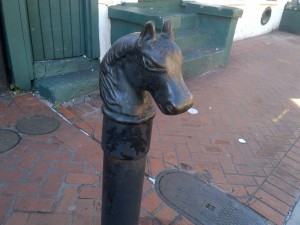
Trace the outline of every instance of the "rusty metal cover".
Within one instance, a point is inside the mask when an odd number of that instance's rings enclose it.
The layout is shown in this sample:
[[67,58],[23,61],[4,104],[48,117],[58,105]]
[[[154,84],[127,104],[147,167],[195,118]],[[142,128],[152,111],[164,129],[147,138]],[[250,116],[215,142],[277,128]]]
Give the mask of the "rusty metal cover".
[[27,117],[17,123],[16,127],[18,131],[25,134],[34,135],[41,135],[50,133],[56,130],[59,126],[59,121],[56,119],[49,116],[41,115],[32,115],[34,116]]
[[14,147],[19,143],[20,139],[20,137],[18,133],[14,131],[6,129],[0,129],[0,153],[2,153],[9,150],[10,149]]
[[203,181],[200,178],[193,174],[178,170],[168,170],[170,171],[165,171],[158,175],[155,184],[157,192],[164,202],[194,223],[198,225],[266,225],[271,223],[246,206],[225,193]]

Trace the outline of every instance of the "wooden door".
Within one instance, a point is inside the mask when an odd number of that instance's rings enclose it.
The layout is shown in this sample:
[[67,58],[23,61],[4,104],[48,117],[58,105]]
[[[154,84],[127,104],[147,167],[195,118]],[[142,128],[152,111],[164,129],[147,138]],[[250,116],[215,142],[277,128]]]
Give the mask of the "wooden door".
[[31,38],[32,42],[33,56],[34,60],[48,60],[66,58],[86,55],[86,51],[88,34],[86,25],[87,15],[89,14],[87,5],[85,0],[27,0],[27,4],[29,23]]
[[30,90],[32,86],[32,82],[35,78],[35,74],[33,66],[38,62],[46,61],[50,63],[58,60],[72,57],[83,56],[93,59],[98,59],[100,54],[98,22],[99,18],[98,11],[98,0],[0,0],[0,8],[5,29],[5,40],[7,52],[6,58],[9,63],[9,69],[12,75],[12,79],[15,86],[26,90]]

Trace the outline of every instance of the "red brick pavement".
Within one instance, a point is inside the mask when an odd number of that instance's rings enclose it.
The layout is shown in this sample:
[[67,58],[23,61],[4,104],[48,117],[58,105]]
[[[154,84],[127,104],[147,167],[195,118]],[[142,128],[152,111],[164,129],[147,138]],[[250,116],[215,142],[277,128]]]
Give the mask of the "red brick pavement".
[[[284,224],[285,220],[299,197],[300,191],[300,68],[298,61],[300,57],[300,36],[278,32],[237,42],[233,46],[229,65],[215,70],[207,76],[192,78],[186,82],[195,97],[195,108],[200,111],[196,116],[188,113],[177,116],[164,116],[158,111],[154,121],[151,147],[145,172],[152,178],[165,169],[176,168],[197,172],[203,179],[222,189],[278,225]],[[26,95],[0,100],[0,127],[8,127],[13,129],[17,121],[25,116],[40,113],[53,116],[60,120],[61,124],[58,130],[50,134],[38,136],[23,135],[20,144],[8,152],[0,154],[0,223],[17,225],[50,224],[100,224],[101,201],[102,153],[100,149],[101,129],[102,123],[101,102],[99,98],[91,98],[78,104],[62,107],[57,110],[72,123],[65,121],[32,95]],[[140,225],[191,225],[190,221],[167,206],[157,195],[150,181],[145,177]],[[239,138],[246,139],[246,144],[238,143]],[[82,129],[89,137],[78,129]]]

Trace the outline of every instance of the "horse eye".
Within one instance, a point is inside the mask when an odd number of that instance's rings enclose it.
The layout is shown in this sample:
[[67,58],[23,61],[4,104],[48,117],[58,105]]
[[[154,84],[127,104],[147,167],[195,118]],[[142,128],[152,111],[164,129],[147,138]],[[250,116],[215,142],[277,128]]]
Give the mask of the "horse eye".
[[145,67],[149,70],[155,72],[165,72],[166,70],[166,69],[155,63],[151,60],[145,57],[143,57],[143,62]]

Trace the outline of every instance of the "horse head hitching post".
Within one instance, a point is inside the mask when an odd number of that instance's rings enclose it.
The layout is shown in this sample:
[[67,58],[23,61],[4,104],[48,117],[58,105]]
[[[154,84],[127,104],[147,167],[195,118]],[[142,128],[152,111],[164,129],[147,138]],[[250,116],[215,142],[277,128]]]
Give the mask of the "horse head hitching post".
[[155,115],[155,111],[150,94],[162,112],[167,115],[176,115],[186,111],[193,105],[193,97],[184,83],[181,72],[182,56],[180,49],[175,43],[170,21],[166,21],[163,25],[161,34],[156,34],[155,26],[153,22],[146,23],[141,33],[134,33],[124,36],[114,43],[102,60],[100,68],[100,95],[103,101],[103,123],[102,146],[104,153],[102,205],[102,225],[137,225],[140,210],[146,155],[149,151],[152,127],[152,121]]

